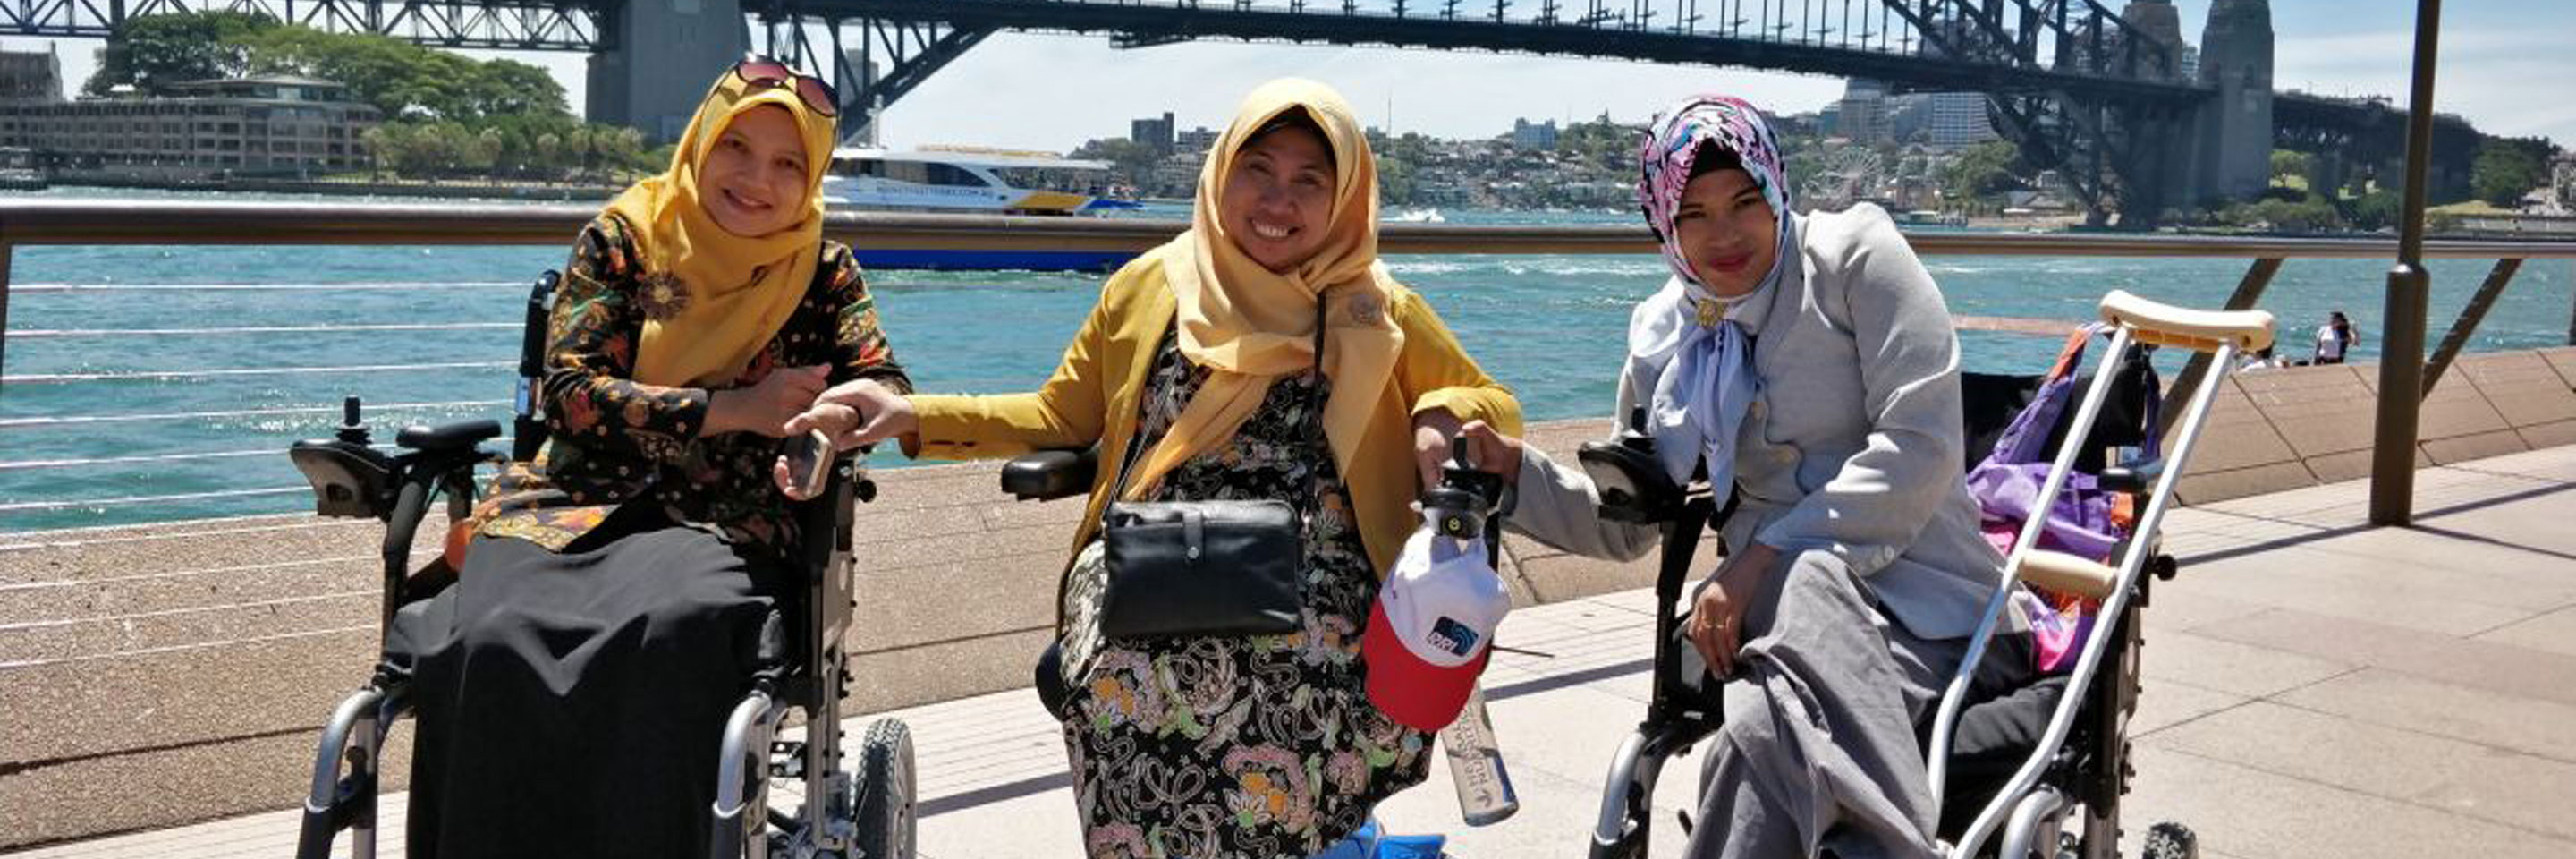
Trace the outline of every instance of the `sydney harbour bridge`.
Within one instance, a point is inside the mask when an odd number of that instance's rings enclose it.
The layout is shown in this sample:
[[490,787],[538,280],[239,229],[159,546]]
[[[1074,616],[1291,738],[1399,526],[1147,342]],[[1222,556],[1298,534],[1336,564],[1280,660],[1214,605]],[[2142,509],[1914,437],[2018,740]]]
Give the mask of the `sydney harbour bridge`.
[[[1895,91],[1985,93],[1992,123],[2034,166],[2057,170],[2095,221],[2146,227],[2169,208],[2258,195],[2270,179],[2269,154],[2276,147],[2315,153],[2320,176],[2336,185],[2352,170],[2381,169],[2403,158],[2404,114],[2380,102],[2275,92],[2272,77],[2274,37],[2267,0],[2214,0],[2193,57],[2172,0],[2129,0],[2119,9],[2087,0],[444,0],[0,0],[0,35],[105,37],[127,19],[182,11],[237,10],[336,32],[375,33],[440,47],[586,52],[590,119],[635,126],[656,137],[672,137],[694,107],[704,73],[756,47],[835,77],[846,100],[844,125],[854,129],[996,32],[1011,31],[1099,35],[1124,49],[1205,40],[1481,51],[1755,69],[1876,80]],[[2443,116],[2432,147],[2434,187],[2465,187],[2477,134],[2465,122]]]

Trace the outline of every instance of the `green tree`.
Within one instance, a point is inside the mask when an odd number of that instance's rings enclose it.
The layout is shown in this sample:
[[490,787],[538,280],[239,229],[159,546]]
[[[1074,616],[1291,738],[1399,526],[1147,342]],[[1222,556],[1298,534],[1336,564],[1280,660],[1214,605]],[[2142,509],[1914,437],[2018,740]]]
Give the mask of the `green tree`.
[[2556,147],[2546,138],[2488,138],[2481,143],[2471,171],[2472,192],[2476,198],[2499,207],[2517,208],[2524,194],[2549,182],[2549,160]]
[[275,20],[263,14],[223,11],[208,11],[130,17],[110,34],[108,45],[99,52],[100,66],[82,87],[85,94],[102,97],[117,85],[130,84],[147,93],[158,92],[176,82],[238,76],[251,69],[250,41],[257,33],[277,26]]
[[2270,157],[2271,185],[2287,187],[2293,185],[2292,179],[2304,179],[2308,174],[2312,161],[2308,154],[2290,150],[2274,149]]
[[2371,231],[2398,226],[2403,206],[2401,194],[2381,188],[2351,199],[2346,206],[2346,218],[2352,228],[2360,230]]
[[1988,197],[2015,188],[2020,182],[2011,169],[2021,156],[2017,146],[2007,141],[1995,140],[1981,143],[1960,152],[1937,172],[1944,199],[1963,209],[1971,208]]
[[1117,174],[1130,184],[1142,185],[1149,181],[1156,165],[1160,163],[1161,157],[1155,148],[1148,144],[1124,138],[1093,139],[1072,153],[1073,158],[1109,161]]
[[1381,200],[1385,203],[1395,205],[1412,205],[1415,192],[1418,169],[1414,162],[1380,149],[1375,158],[1377,166]]

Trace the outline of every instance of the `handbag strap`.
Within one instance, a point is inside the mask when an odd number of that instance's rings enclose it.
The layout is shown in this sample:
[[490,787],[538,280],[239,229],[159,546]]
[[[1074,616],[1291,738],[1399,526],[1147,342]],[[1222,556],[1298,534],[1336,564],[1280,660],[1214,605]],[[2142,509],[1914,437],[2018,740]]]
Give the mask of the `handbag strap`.
[[[1308,414],[1318,414],[1321,407],[1324,333],[1326,325],[1326,302],[1319,297],[1317,305],[1312,343],[1315,359],[1311,372],[1316,378],[1307,393]],[[1110,497],[1111,504],[1124,495],[1133,467],[1145,447],[1140,419],[1137,433],[1132,437],[1122,458]],[[1291,503],[1297,514],[1302,533],[1309,517],[1307,492],[1292,493]],[[1107,523],[1108,505],[1104,504],[1098,528],[1105,529]]]

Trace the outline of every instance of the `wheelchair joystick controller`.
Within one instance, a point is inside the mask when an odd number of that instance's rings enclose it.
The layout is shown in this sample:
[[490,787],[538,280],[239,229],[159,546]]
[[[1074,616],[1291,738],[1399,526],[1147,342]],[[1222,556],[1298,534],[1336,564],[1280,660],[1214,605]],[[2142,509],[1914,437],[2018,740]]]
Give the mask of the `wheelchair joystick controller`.
[[371,444],[370,432],[362,420],[362,408],[360,396],[355,395],[346,395],[343,402],[343,422],[336,430],[335,436],[339,441],[362,446]]
[[1578,451],[1578,461],[1595,484],[1600,498],[1600,515],[1607,520],[1639,524],[1666,522],[1678,515],[1685,491],[1664,472],[1653,437],[1646,432],[1647,409],[1633,406],[1618,434],[1607,442],[1587,442]]
[[1451,440],[1451,459],[1444,465],[1441,483],[1423,495],[1422,506],[1426,511],[1435,513],[1438,533],[1455,539],[1470,539],[1486,534],[1487,521],[1501,493],[1502,481],[1500,477],[1477,469],[1472,465],[1467,438],[1457,437]]

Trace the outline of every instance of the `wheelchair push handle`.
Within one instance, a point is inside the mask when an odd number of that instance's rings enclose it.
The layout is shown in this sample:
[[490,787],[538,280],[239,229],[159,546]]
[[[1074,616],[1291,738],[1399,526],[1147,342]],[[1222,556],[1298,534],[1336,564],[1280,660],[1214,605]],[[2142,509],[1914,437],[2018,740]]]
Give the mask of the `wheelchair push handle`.
[[2262,310],[2217,311],[2186,308],[2160,303],[2115,289],[2100,299],[2099,310],[2102,321],[2131,328],[2139,342],[2203,352],[2216,352],[2223,346],[2233,345],[2239,353],[2254,352],[2273,344],[2275,324],[2274,315]]

